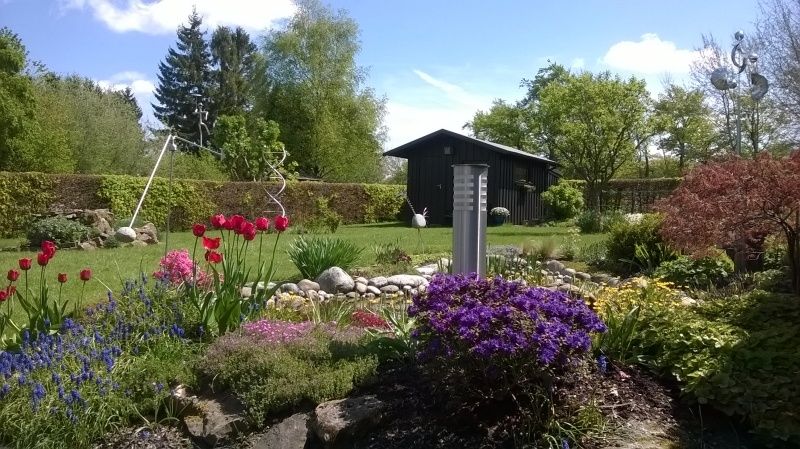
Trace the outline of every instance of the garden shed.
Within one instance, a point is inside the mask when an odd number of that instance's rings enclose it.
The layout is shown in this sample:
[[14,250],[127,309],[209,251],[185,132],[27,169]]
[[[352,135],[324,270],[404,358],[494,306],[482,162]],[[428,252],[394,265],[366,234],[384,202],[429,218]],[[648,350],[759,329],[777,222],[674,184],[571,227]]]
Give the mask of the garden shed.
[[500,206],[508,209],[511,213],[509,220],[515,224],[533,223],[545,218],[545,209],[540,197],[541,193],[557,180],[556,162],[515,148],[467,136],[444,129],[434,132],[385,152],[384,155],[408,159],[407,193],[410,201],[418,212],[427,206],[429,212],[428,224],[450,225],[452,221],[453,205],[453,164],[485,164],[489,165],[487,205],[488,209]]

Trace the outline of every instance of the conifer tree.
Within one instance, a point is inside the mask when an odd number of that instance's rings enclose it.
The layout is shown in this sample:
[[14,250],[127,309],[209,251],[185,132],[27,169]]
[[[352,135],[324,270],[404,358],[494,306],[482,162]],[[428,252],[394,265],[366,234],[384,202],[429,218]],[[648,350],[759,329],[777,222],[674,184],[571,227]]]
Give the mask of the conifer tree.
[[241,27],[232,28],[220,26],[214,32],[211,39],[210,47],[213,63],[215,67],[213,72],[214,84],[214,92],[213,97],[216,110],[219,116],[243,114],[252,108],[252,99],[250,86],[255,66],[255,60],[257,48],[250,38],[249,34]]
[[138,103],[133,94],[133,92],[130,87],[127,87],[123,90],[118,92],[120,98],[130,105],[133,112],[138,121],[142,118],[143,113]]
[[[202,19],[194,9],[187,24],[178,29],[178,40],[175,48],[170,48],[167,57],[159,64],[158,85],[155,94],[158,104],[153,104],[154,114],[164,125],[169,127],[179,136],[196,143],[207,143],[211,137],[205,128],[200,129],[197,111],[198,104],[202,104],[203,110],[208,111],[208,117],[203,120],[210,130],[216,115],[214,105],[210,100],[212,82],[211,69],[211,57],[205,37],[205,32],[201,30]],[[197,151],[189,147],[183,146],[186,150]]]

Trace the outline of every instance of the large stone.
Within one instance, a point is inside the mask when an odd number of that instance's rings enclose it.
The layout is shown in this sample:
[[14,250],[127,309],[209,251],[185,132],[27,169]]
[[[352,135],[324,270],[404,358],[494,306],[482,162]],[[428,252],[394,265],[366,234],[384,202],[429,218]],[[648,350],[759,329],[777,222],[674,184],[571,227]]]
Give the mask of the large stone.
[[583,281],[590,281],[591,279],[591,275],[587,273],[583,272],[576,272],[575,275],[575,277]]
[[417,287],[421,285],[427,285],[428,281],[420,275],[410,275],[403,274],[399,275],[394,275],[387,278],[387,283],[393,285],[400,287],[409,286],[413,287]]
[[358,436],[367,432],[382,421],[387,405],[372,395],[364,396],[324,402],[316,407],[313,418],[310,423],[310,428],[319,439],[328,447],[346,447],[347,442]]
[[311,416],[307,413],[298,413],[287,418],[270,428],[263,434],[255,438],[248,447],[251,449],[302,449],[306,446],[309,432],[308,427],[308,423]]
[[438,269],[437,265],[433,264],[432,265],[428,265],[417,267],[416,270],[419,274],[424,276],[426,275],[431,276],[436,273]]
[[210,445],[215,446],[234,437],[239,433],[248,430],[247,422],[244,416],[244,410],[240,402],[232,396],[226,395],[217,396],[212,398],[199,398],[190,394],[186,388],[179,385],[174,391],[171,398],[181,412],[183,421],[189,434],[193,437]]
[[562,263],[556,260],[548,260],[545,265],[547,269],[551,272],[556,273],[560,273],[565,267]]
[[354,281],[357,283],[361,283],[367,285],[369,280],[361,276],[358,277],[354,278]]
[[300,290],[297,284],[291,283],[285,283],[281,285],[280,290],[283,292],[296,294],[300,292]]
[[571,268],[565,268],[560,272],[566,277],[575,278],[577,271]]
[[367,286],[367,292],[368,294],[379,295],[381,294],[381,292],[380,288],[377,287],[372,285],[368,285],[370,286]]
[[352,291],[355,286],[353,278],[342,269],[338,267],[332,267],[322,272],[317,278],[316,281],[319,285],[321,290],[334,293],[339,292],[346,293]]
[[143,241],[149,245],[158,243],[158,232],[156,226],[152,223],[148,222],[141,227],[135,229],[137,235],[135,240]]
[[378,276],[373,278],[368,281],[368,285],[380,288],[388,284],[387,278],[382,276]]
[[365,294],[367,291],[367,285],[364,284],[366,283],[356,282],[355,287],[356,292],[359,294]]
[[305,292],[307,292],[311,290],[317,291],[320,289],[320,285],[316,282],[312,281],[308,279],[303,279],[296,284],[299,288],[299,289]]
[[397,293],[400,289],[399,287],[395,285],[390,284],[384,286],[380,288],[380,292],[390,294]]

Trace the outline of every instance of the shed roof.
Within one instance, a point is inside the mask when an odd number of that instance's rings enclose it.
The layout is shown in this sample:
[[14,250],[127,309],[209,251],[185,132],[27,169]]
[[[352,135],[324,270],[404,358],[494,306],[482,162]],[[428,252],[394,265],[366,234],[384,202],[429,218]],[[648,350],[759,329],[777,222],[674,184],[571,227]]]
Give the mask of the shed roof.
[[539,156],[508,146],[492,142],[479,139],[444,129],[440,129],[431,133],[409,142],[383,153],[384,156],[391,156],[404,158],[408,158],[410,152],[418,145],[428,140],[439,136],[444,135],[470,142],[480,145],[490,150],[505,154],[512,155],[545,163],[551,165],[561,165],[556,162],[544,157]]

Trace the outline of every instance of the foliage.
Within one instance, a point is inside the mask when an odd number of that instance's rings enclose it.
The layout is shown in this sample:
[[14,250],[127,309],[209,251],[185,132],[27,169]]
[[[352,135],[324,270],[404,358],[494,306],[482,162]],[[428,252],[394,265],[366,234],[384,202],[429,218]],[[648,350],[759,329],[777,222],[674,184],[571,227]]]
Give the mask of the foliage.
[[317,403],[346,396],[353,388],[375,374],[378,362],[376,357],[352,339],[341,340],[336,333],[324,328],[315,330],[305,337],[288,344],[270,344],[269,339],[257,334],[229,334],[219,339],[211,346],[198,366],[199,371],[206,377],[213,380],[215,388],[229,389],[243,402],[248,416],[253,423],[262,425],[267,417],[276,413],[289,411],[307,401]]
[[523,150],[529,151],[533,149],[533,145],[531,141],[531,132],[528,128],[529,124],[524,108],[519,105],[509,104],[500,99],[495,99],[489,111],[485,112],[480,110],[475,113],[472,120],[464,125],[465,129],[469,129],[476,138],[493,142]]
[[248,123],[244,115],[229,116],[224,115],[219,117],[215,125],[214,146],[223,152],[222,164],[225,166],[233,180],[255,181],[266,181],[274,178],[273,167],[277,167],[282,157],[283,145],[278,139],[280,134],[278,124],[271,120],[267,121],[261,118],[256,118]]
[[604,266],[607,260],[607,249],[605,240],[581,245],[578,250],[578,259],[588,264],[588,265],[597,267]]
[[382,302],[378,307],[378,315],[382,318],[389,332],[373,332],[374,334],[381,335],[388,333],[391,338],[386,338],[378,340],[376,344],[385,346],[391,349],[392,354],[396,357],[403,359],[414,354],[416,350],[416,341],[413,337],[414,331],[416,327],[416,318],[409,316],[406,304],[393,302]]
[[406,265],[411,264],[412,260],[408,253],[400,246],[399,240],[392,242],[379,243],[373,246],[373,251],[375,254],[375,260],[377,264],[386,266],[389,265]]
[[679,174],[683,172],[687,162],[708,162],[712,157],[717,138],[716,132],[711,117],[711,111],[704,103],[704,94],[698,90],[689,90],[671,83],[660,96],[655,106],[654,121],[654,131],[662,136],[659,141],[659,147],[666,153],[672,153],[677,157]]
[[40,213],[46,210],[51,203],[56,193],[53,188],[53,183],[51,179],[41,174],[31,173],[0,173],[0,237],[10,237],[17,236],[31,224],[33,214]]
[[586,181],[588,206],[593,209],[600,206],[600,193],[620,167],[632,159],[634,152],[632,133],[644,120],[644,100],[647,96],[644,82],[633,78],[625,82],[607,72],[595,75],[588,73],[566,77],[563,81],[550,83],[541,91],[540,110],[541,118],[552,132],[554,149],[559,161],[574,175]]
[[615,225],[623,220],[622,214],[617,211],[602,212],[591,210],[587,210],[577,216],[576,223],[581,233],[605,233],[610,231]]
[[27,63],[27,52],[19,36],[4,26],[0,31],[0,170],[14,170],[20,159],[20,152],[24,151],[24,139],[26,135],[35,125],[34,121],[35,115],[34,90],[32,81],[23,71]]
[[43,241],[53,241],[60,247],[71,247],[88,240],[90,236],[90,228],[76,221],[68,219],[64,217],[48,217],[35,222],[28,228],[27,237],[29,245],[39,247]]
[[336,238],[310,237],[300,237],[293,242],[287,251],[290,259],[304,277],[310,279],[315,279],[325,270],[335,266],[347,270],[357,261],[363,249],[351,242]]
[[605,326],[582,300],[571,298],[566,294],[542,288],[530,288],[517,281],[507,281],[502,278],[485,279],[472,275],[438,275],[433,278],[424,295],[415,296],[407,313],[418,321],[414,337],[420,342],[420,359],[433,365],[436,372],[457,391],[460,385],[469,385],[469,390],[480,392],[490,398],[497,394],[504,398],[513,388],[541,384],[547,376],[571,368],[590,347],[590,333],[605,331]]
[[[155,175],[162,178],[168,178],[171,170],[173,178],[178,179],[187,179],[207,181],[229,181],[230,179],[222,163],[214,156],[209,153],[204,152],[197,154],[189,154],[182,152],[172,152],[169,156],[170,159],[163,160]],[[149,142],[155,145],[162,145],[166,136],[159,136],[159,139]],[[156,155],[160,148],[156,149],[154,147],[153,151]],[[155,165],[155,158],[150,163]]]
[[[152,222],[160,228],[166,224],[168,206],[172,205],[172,213],[171,222],[174,227],[180,229],[186,229],[193,223],[206,219],[213,211],[213,205],[199,192],[195,183],[181,180],[174,180],[171,186],[167,179],[156,178],[151,185],[140,212],[142,219]],[[135,177],[110,175],[101,177],[101,184],[97,195],[109,204],[115,215],[122,216],[132,216],[145,185],[147,179]]]
[[638,221],[621,220],[615,225],[611,227],[606,244],[608,261],[622,272],[637,272],[658,267],[661,263],[675,258],[676,254],[667,247],[659,233],[662,220],[660,216],[652,214],[646,214]]
[[374,182],[380,177],[380,148],[384,137],[381,123],[385,108],[383,99],[377,98],[371,89],[364,87],[365,70],[355,64],[359,48],[357,23],[342,12],[337,13],[317,2],[309,1],[300,5],[298,11],[283,28],[274,30],[266,37],[256,84],[258,102],[255,109],[257,113],[278,123],[291,160],[297,162],[301,173],[332,181],[347,181]]
[[546,207],[548,207],[553,216],[557,220],[566,220],[571,219],[578,215],[582,210],[584,206],[583,192],[568,183],[560,182],[549,187],[546,191],[541,194],[541,198]]
[[[205,37],[205,32],[201,30],[202,18],[194,9],[188,19],[188,24],[178,27],[176,48],[170,48],[166,57],[159,65],[158,85],[155,91],[155,97],[158,103],[153,105],[154,116],[166,126],[174,130],[180,137],[196,143],[209,141],[209,130],[198,130],[198,118],[196,110],[200,101],[205,103],[204,110],[209,111],[209,117],[203,121],[211,128],[217,115],[214,103],[209,101],[212,89],[211,56]],[[199,152],[196,148],[184,144],[180,146],[191,152]]]
[[368,197],[368,201],[365,207],[363,223],[372,223],[397,220],[399,216],[405,200],[405,180],[399,185],[367,184],[363,184],[364,189]]
[[777,236],[773,235],[766,238],[764,242],[764,247],[763,260],[765,269],[783,269],[787,267],[789,263],[788,258],[788,252],[784,241]]
[[524,242],[522,246],[522,256],[525,258],[538,261],[543,261],[551,259],[555,257],[558,246],[555,240],[549,238],[542,240],[535,240],[531,239]]
[[331,198],[320,196],[315,199],[316,212],[311,219],[306,220],[303,224],[313,232],[322,232],[327,231],[331,233],[335,233],[342,221],[341,215],[330,207],[329,205]]
[[687,256],[680,256],[673,260],[668,260],[661,263],[655,271],[654,275],[681,287],[689,287],[705,289],[722,286],[734,272],[733,261],[723,252],[719,252],[717,255],[704,257],[697,259]]
[[746,251],[751,239],[773,234],[782,234],[786,241],[794,291],[800,293],[800,222],[800,192],[796,187],[800,182],[800,152],[783,158],[764,153],[752,160],[734,158],[698,167],[691,171],[677,190],[657,204],[657,208],[665,214],[662,232],[666,239],[680,249],[701,253],[711,246],[732,247],[740,251]]

